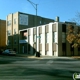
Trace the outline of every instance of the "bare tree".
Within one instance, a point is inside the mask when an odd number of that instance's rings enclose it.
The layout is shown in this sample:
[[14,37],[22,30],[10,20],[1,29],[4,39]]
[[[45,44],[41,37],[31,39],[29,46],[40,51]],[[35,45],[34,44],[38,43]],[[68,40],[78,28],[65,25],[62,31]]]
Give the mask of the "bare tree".
[[77,12],[75,16],[76,17],[69,20],[72,22],[74,22],[78,25],[80,25],[80,12]]

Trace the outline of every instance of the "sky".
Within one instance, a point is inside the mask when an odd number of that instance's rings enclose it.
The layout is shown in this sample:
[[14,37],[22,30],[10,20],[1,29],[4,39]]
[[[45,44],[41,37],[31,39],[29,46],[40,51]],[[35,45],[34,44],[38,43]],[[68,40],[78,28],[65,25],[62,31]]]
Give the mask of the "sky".
[[[38,9],[37,14],[39,16],[46,17],[47,18],[54,19],[55,21],[56,16],[59,16],[61,22],[62,20],[63,22],[66,21],[71,21],[69,20],[76,17],[74,16],[78,13],[76,12],[80,12],[80,0],[29,0],[35,3],[36,4],[38,4],[37,11]],[[6,16],[11,13],[14,13],[19,11],[22,12],[35,15],[36,14],[35,5],[34,6],[34,8],[31,3],[26,0],[0,0],[0,19],[6,20]]]

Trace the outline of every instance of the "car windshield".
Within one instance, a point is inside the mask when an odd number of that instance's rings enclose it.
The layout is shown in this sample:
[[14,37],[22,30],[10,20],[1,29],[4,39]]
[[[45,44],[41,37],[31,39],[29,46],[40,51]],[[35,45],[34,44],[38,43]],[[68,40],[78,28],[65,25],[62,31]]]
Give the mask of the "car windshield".
[[6,50],[4,51],[8,51],[10,50]]
[[5,52],[14,51],[11,49],[6,49]]
[[9,51],[14,51],[11,49],[9,49]]

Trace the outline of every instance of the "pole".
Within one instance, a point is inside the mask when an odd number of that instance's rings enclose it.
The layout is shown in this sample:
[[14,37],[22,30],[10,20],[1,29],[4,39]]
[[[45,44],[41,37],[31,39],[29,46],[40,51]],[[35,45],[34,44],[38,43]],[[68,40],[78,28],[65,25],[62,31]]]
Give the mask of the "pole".
[[36,6],[36,58],[38,56],[37,53],[37,3]]
[[0,20],[0,49],[1,47],[1,18]]
[[[29,0],[26,0],[31,3],[31,5],[35,8],[36,12],[36,23],[35,21],[36,25],[35,24],[36,27],[36,57],[38,57],[37,48],[37,5],[39,4],[36,4]],[[34,5],[35,5],[35,6],[34,7]]]

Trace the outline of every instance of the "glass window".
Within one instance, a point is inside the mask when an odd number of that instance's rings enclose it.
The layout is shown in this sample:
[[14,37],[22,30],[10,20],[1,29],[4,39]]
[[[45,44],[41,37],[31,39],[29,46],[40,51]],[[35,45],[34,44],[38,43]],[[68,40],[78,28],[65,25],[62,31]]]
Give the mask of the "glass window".
[[66,33],[64,32],[62,32],[62,43],[65,43],[66,41]]
[[16,24],[16,17],[14,20],[14,24]]
[[9,39],[8,41],[8,46],[9,44]]
[[10,40],[8,40],[7,44],[8,42],[8,46],[10,44]]
[[57,32],[53,32],[53,41],[54,43],[58,43],[58,37]]
[[16,29],[14,29],[14,34],[16,34]]
[[27,32],[23,32],[23,37],[24,39],[28,39],[27,36]]
[[30,42],[30,35],[28,35],[28,42]]
[[15,45],[16,44],[16,40],[14,40]]
[[11,20],[7,21],[7,26],[10,26],[11,24]]
[[45,39],[46,43],[49,43],[49,33],[46,33],[45,36],[46,41]]
[[11,34],[11,30],[8,30],[7,33],[8,36],[12,35]]
[[62,24],[62,32],[66,32],[66,24]]
[[41,44],[42,42],[42,34],[39,34],[39,38],[40,36],[39,41]]
[[42,24],[41,20],[40,23],[41,24]]
[[33,42],[36,42],[36,35],[34,33],[33,38]]
[[30,44],[28,44],[28,50],[30,53],[31,48]]
[[43,23],[46,24],[46,22]]

